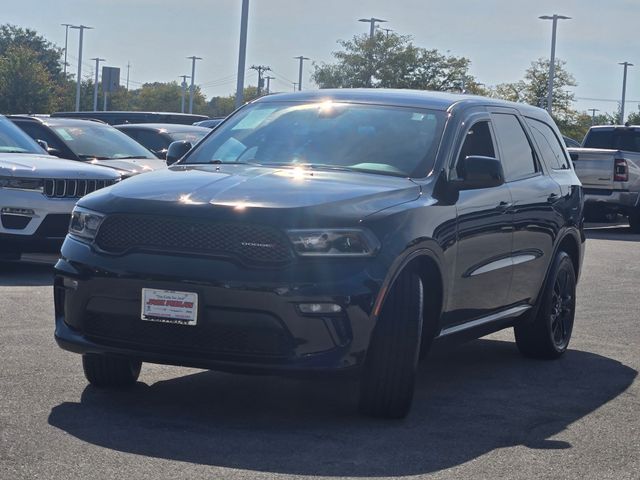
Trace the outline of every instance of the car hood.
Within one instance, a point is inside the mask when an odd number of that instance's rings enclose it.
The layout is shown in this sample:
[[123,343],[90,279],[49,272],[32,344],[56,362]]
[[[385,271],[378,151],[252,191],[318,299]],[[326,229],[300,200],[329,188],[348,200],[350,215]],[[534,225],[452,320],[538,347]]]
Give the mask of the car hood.
[[0,176],[8,176],[24,178],[54,178],[93,179],[104,180],[117,179],[122,176],[115,170],[76,161],[61,159],[49,155],[29,154],[0,153]]
[[304,215],[298,216],[298,224],[319,217],[338,219],[344,217],[360,219],[384,209],[416,199],[420,194],[420,187],[408,178],[355,172],[264,167],[241,165],[213,165],[191,166],[176,166],[131,178],[103,192],[97,192],[81,201],[82,206],[106,213],[191,214],[201,216],[205,212],[233,211],[233,215],[250,215],[262,212],[271,212],[281,220],[296,211],[304,210]]
[[115,159],[101,160],[95,159],[87,162],[87,163],[111,168],[118,170],[128,175],[134,175],[164,168],[167,166],[165,160],[155,159]]

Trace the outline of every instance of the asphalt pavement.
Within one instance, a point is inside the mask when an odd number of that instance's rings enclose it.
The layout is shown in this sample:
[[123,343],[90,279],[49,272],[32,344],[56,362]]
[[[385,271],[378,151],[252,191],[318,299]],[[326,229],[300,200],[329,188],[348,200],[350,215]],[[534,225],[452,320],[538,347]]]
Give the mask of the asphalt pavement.
[[570,351],[558,361],[537,361],[521,358],[509,330],[447,350],[437,349],[421,364],[413,410],[404,421],[371,420],[356,413],[356,386],[351,379],[287,379],[264,376],[244,376],[145,364],[138,385],[130,391],[102,391],[86,385],[78,356],[58,349],[53,339],[53,309],[50,258],[31,258],[32,262],[0,263],[0,479],[258,479],[308,477],[412,477],[442,479],[640,479],[640,326],[640,235],[632,235],[624,225],[588,228],[587,252],[579,288],[576,323]]

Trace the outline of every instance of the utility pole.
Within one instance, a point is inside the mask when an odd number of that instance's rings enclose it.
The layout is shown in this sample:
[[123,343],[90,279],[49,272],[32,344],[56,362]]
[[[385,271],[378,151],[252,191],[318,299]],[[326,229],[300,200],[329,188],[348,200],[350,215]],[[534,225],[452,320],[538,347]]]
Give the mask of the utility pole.
[[186,79],[191,77],[187,75],[181,75],[180,78],[182,78],[181,87],[181,113],[184,113],[185,109],[185,102],[186,88],[187,86]]
[[272,80],[276,78],[271,76],[270,76],[266,76],[264,77],[267,83],[266,84],[266,94],[270,94],[271,93],[270,86],[270,80]]
[[270,67],[262,65],[252,65],[249,69],[256,70],[258,74],[258,79],[257,94],[258,98],[261,94],[262,86],[264,81],[263,80],[263,73],[269,71],[271,71]]
[[75,111],[80,111],[81,82],[82,62],[83,36],[84,29],[92,29],[92,27],[80,25],[78,26],[72,26],[70,28],[79,29],[79,44],[78,63],[78,67],[76,83],[77,83],[76,94],[76,100]]
[[601,110],[594,108],[588,109],[592,114],[591,116],[592,118],[592,125],[594,125],[595,121],[595,116],[596,112],[600,111]]
[[552,112],[553,88],[555,72],[555,54],[556,40],[557,20],[562,19],[562,20],[572,18],[570,17],[554,14],[551,16],[546,15],[538,17],[539,19],[548,20],[552,20],[552,31],[551,54],[549,68],[549,72],[547,96],[547,110],[550,116]]
[[298,86],[298,90],[301,91],[302,89],[303,66],[303,64],[304,60],[311,60],[307,57],[302,56],[292,57],[299,60],[299,69]]
[[381,30],[385,31],[385,35],[387,39],[389,36],[389,32],[393,32],[393,30],[388,28],[382,28]]
[[67,68],[68,64],[67,60],[68,44],[68,33],[69,27],[74,27],[75,29],[75,26],[71,24],[62,24],[60,25],[65,27],[65,37],[64,58],[64,63],[63,67],[64,71],[64,78],[66,81],[67,75]]
[[235,102],[235,107],[238,108],[244,103],[244,80],[246,56],[247,32],[248,20],[249,0],[243,0],[242,4],[240,36],[239,55],[237,74],[237,84]]
[[128,60],[127,67],[127,74],[126,83],[126,87],[127,93],[129,90],[129,82],[130,66],[131,66],[129,61]]
[[625,111],[626,91],[627,70],[629,66],[635,66],[631,63],[626,61],[618,64],[624,66],[623,81],[622,94],[621,103],[620,124],[623,125],[625,116],[624,115]]
[[200,60],[203,58],[195,56],[187,57],[187,58],[192,60],[192,65],[191,80],[189,96],[189,114],[193,113],[193,103],[195,91],[195,87],[194,83],[195,77],[195,66],[196,60]]
[[370,87],[372,86],[373,68],[373,53],[375,37],[375,29],[377,23],[384,23],[388,21],[372,17],[369,19],[362,18],[357,21],[371,24],[370,25],[369,40],[369,45],[370,53],[369,51],[370,72],[368,82],[368,86]]
[[[91,58],[91,60],[94,60],[96,64],[95,67],[94,93],[93,100],[93,111],[97,111],[98,93],[98,81],[99,67],[99,63],[102,61],[106,61],[105,59],[96,57],[97,58]],[[104,90],[104,86],[103,84],[103,88]]]

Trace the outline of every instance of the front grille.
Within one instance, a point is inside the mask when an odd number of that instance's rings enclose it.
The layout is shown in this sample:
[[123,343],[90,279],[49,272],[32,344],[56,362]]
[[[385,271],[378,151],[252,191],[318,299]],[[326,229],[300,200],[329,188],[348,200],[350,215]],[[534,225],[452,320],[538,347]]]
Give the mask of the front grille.
[[50,198],[80,198],[99,189],[115,184],[117,180],[65,179],[44,179],[44,195]]
[[270,227],[245,224],[222,223],[160,217],[117,215],[106,217],[101,225],[96,238],[96,245],[105,252],[119,254],[133,249],[185,253],[233,256],[246,261],[268,264],[287,262],[292,254],[288,241],[281,232]]
[[199,318],[197,326],[190,326],[144,321],[136,317],[116,316],[101,314],[88,314],[84,321],[84,334],[89,338],[99,343],[132,348],[161,353],[179,353],[186,356],[199,357],[220,354],[232,354],[277,357],[287,357],[293,354],[293,339],[274,317],[258,312],[247,312],[231,314],[218,311],[217,320],[210,316]]

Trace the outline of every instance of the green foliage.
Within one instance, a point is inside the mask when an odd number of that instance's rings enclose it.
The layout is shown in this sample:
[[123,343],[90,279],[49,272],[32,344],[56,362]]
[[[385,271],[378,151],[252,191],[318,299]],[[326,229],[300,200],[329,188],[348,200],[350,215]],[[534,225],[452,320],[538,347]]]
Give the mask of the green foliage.
[[63,50],[41,36],[35,31],[27,28],[25,29],[9,24],[0,26],[0,56],[4,56],[7,51],[12,47],[23,47],[31,50],[34,54],[35,60],[43,66],[47,71],[52,79],[57,80],[61,79],[62,75],[62,70],[60,60]]
[[0,59],[0,111],[7,113],[31,113],[48,112],[53,108],[56,97],[57,85],[52,81],[51,76],[43,64],[39,62],[37,54],[27,46],[13,45],[5,49]]
[[463,57],[448,56],[435,49],[428,50],[414,45],[410,37],[393,33],[386,35],[377,31],[373,43],[366,34],[356,36],[351,40],[338,42],[343,49],[332,53],[337,62],[330,64],[314,64],[313,81],[321,88],[355,88],[364,87],[399,88],[450,91],[459,90],[463,79],[466,86],[478,86],[468,72],[470,61]]
[[630,113],[627,118],[627,122],[632,125],[640,125],[640,106],[639,106],[637,111]]

